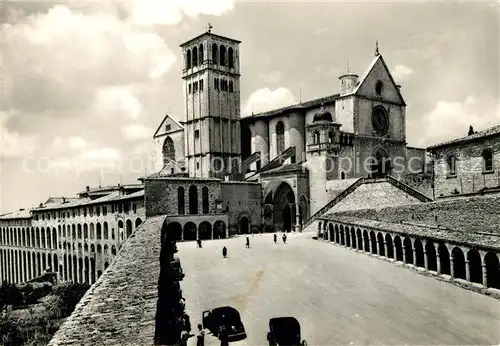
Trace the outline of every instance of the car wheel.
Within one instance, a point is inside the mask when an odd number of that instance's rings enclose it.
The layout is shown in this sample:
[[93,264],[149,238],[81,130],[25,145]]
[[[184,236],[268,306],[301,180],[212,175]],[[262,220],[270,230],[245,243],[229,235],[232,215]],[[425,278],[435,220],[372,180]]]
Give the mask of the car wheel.
[[307,343],[304,339],[301,344],[303,346],[307,346]]

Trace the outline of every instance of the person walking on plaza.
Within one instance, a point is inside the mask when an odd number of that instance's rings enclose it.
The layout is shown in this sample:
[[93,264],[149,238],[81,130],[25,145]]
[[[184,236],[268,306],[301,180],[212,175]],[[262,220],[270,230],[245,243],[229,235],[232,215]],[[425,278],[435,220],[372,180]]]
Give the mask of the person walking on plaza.
[[276,245],[277,241],[277,234],[275,233],[273,237],[274,238],[274,242]]
[[197,346],[204,346],[205,331],[203,329],[201,324],[198,324],[197,344]]
[[282,237],[283,243],[286,244],[287,237],[285,233],[284,233]]
[[246,248],[250,248],[250,240],[248,236],[246,238]]
[[197,239],[197,242],[198,248],[202,248],[202,244],[201,239]]
[[227,248],[224,246],[222,250],[223,257],[226,258],[227,256]]

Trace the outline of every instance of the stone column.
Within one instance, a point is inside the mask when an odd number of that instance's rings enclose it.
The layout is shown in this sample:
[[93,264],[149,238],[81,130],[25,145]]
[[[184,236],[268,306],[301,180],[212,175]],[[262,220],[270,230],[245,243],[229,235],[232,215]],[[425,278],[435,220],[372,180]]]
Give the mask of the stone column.
[[[295,226],[295,231],[297,232],[301,232],[300,217],[300,207],[298,202],[296,202],[295,205],[295,214],[296,212],[295,219],[296,219]],[[325,231],[328,232],[328,229]]]
[[470,270],[469,261],[467,260],[465,260],[465,265],[466,277],[466,281],[470,282]]
[[417,260],[416,251],[414,247],[412,248],[413,254],[413,264],[416,268],[417,264]]
[[19,260],[18,257],[18,251],[16,250],[14,250],[14,259],[13,263],[14,271],[14,278],[13,282],[16,283],[18,283],[19,278],[18,265]]
[[405,263],[407,263],[406,254],[406,246],[405,248],[404,244],[402,244],[403,259],[403,263],[407,264]]
[[440,275],[441,273],[441,263],[440,256],[438,252],[436,252],[437,268],[437,274]]
[[427,252],[424,248],[423,254],[424,252],[424,266],[427,271],[428,269],[428,259]]
[[482,280],[483,285],[486,289],[488,286],[487,273],[487,269],[486,264],[483,264],[482,267],[482,275],[483,273]]
[[454,268],[454,258],[452,254],[450,254],[450,274],[451,278],[454,278],[455,277]]

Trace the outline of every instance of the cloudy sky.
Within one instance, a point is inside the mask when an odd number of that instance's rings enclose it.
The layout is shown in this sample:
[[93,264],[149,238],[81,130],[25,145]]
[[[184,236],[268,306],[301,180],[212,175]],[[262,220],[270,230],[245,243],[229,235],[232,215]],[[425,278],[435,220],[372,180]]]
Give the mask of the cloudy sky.
[[0,213],[33,206],[52,196],[73,196],[87,185],[131,183],[154,168],[146,162],[151,152],[152,134],[167,111],[183,120],[180,43],[206,30],[207,22],[214,24],[213,32],[241,40],[242,112],[259,111],[299,101],[300,91],[304,100],[337,93],[339,89],[338,76],[345,71],[347,58],[352,72],[362,74],[372,59],[376,40],[407,102],[408,142],[414,146],[423,146],[465,134],[470,123],[479,130],[500,123],[499,104],[499,3],[465,3],[329,2],[269,2],[220,0],[102,1],[27,1],[0,2],[1,105],[0,110]]

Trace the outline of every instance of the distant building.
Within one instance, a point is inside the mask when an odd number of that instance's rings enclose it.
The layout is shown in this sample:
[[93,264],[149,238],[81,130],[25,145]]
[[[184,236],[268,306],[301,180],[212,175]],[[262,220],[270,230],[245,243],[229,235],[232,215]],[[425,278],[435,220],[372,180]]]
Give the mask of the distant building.
[[58,272],[60,280],[92,284],[110,264],[124,242],[145,219],[143,184],[103,187],[92,189],[88,187],[75,198],[50,198],[35,208],[0,216],[0,279],[15,283],[21,283],[42,275],[45,271]]
[[476,132],[469,130],[470,135],[431,146],[427,150],[434,156],[434,181],[435,197],[438,198],[494,192],[500,192],[500,125],[482,131]]

